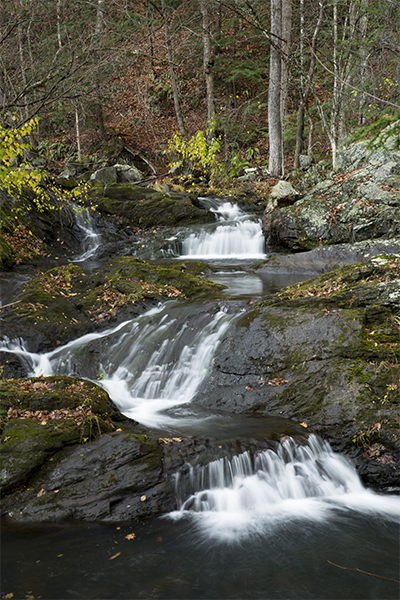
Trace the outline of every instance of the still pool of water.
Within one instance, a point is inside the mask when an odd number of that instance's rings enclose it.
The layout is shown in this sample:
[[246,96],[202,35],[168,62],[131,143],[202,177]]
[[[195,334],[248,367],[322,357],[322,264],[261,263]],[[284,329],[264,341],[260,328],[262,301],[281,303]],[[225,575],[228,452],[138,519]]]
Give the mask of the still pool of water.
[[[339,508],[323,523],[300,519],[282,521],[246,539],[232,543],[210,541],[197,523],[185,520],[176,522],[163,518],[143,524],[132,523],[115,526],[89,524],[28,526],[3,523],[2,542],[7,551],[2,553],[2,594],[13,593],[15,598],[72,599],[252,599],[374,599],[379,600],[399,598],[399,584],[388,579],[398,579],[399,529],[391,520]],[[362,570],[381,577],[366,575]],[[134,532],[134,539],[125,539]]]

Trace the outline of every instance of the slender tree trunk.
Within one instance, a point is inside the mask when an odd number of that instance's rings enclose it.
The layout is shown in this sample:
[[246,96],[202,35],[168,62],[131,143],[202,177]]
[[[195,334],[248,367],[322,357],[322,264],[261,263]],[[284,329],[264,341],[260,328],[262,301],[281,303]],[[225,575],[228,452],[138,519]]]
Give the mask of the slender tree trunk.
[[269,148],[269,171],[274,176],[283,177],[283,146],[282,131],[281,108],[281,62],[280,42],[282,35],[282,0],[271,0],[271,34],[270,65],[268,103]]
[[[300,83],[300,89],[301,97],[297,117],[296,144],[294,164],[294,168],[299,168],[299,157],[304,149],[304,122],[308,98],[311,92],[316,63],[316,49],[318,37],[322,26],[326,0],[320,2],[320,9],[317,23],[312,38],[310,63],[307,78],[305,78],[304,41],[304,0],[300,0],[300,62],[301,66]],[[308,149],[312,145],[309,140]]]
[[180,107],[179,98],[178,87],[176,79],[174,66],[172,49],[171,40],[168,23],[168,18],[165,0],[161,0],[162,12],[166,43],[168,60],[171,82],[175,111],[179,129],[182,134],[186,133],[185,127]]
[[[18,33],[18,46],[20,63],[21,75],[22,82],[24,90],[28,89],[27,88],[26,65],[24,50],[23,39],[23,35],[22,24],[19,22],[17,31]],[[26,120],[29,120],[29,112],[27,98],[26,94],[24,92],[23,99],[25,106],[25,116]]]
[[284,131],[287,112],[288,91],[289,81],[289,56],[291,43],[292,25],[292,0],[282,0],[282,50],[281,77],[281,108],[282,130]]
[[[98,122],[100,137],[103,142],[107,139],[105,127],[102,101],[101,94],[99,71],[96,69],[95,76],[95,82],[94,80],[96,94],[95,107]],[[95,52],[95,57],[97,54],[97,60],[99,60],[100,49],[104,30],[104,12],[105,0],[97,0],[97,8],[95,32],[96,39],[95,44],[97,52]]]
[[210,23],[208,0],[199,0],[201,15],[202,13],[202,27],[203,49],[203,68],[206,82],[207,100],[207,115],[209,138],[210,140],[214,135],[213,128],[214,116],[215,112],[214,93],[213,63],[211,38]]
[[75,105],[75,122],[76,130],[77,148],[78,162],[81,162],[81,153],[80,132],[79,113],[77,105]]
[[[359,78],[359,87],[363,90],[368,72],[368,52],[365,43],[368,27],[368,18],[366,12],[369,0],[361,0],[361,13],[358,26],[359,28],[360,50],[361,62]],[[363,125],[365,123],[366,117],[364,113],[364,109],[366,102],[365,94],[361,94],[359,101],[359,125]],[[398,64],[400,65],[400,60]]]
[[61,4],[62,0],[57,0],[56,6],[57,16],[57,33],[58,45],[61,50],[62,47],[61,26]]

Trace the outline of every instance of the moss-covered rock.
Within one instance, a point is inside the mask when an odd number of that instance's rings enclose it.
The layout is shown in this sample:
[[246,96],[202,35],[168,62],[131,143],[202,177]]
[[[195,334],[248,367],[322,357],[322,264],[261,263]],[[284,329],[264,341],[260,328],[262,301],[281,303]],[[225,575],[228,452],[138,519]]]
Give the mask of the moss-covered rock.
[[201,405],[240,413],[252,411],[283,416],[301,421],[330,441],[336,449],[344,451],[354,458],[364,481],[376,487],[397,486],[400,457],[400,256],[376,256],[364,264],[350,265],[290,287],[264,300],[229,329],[217,350],[208,382],[194,400]]
[[2,436],[0,448],[1,466],[0,485],[4,491],[23,483],[37,469],[64,447],[85,442],[104,432],[115,429],[112,420],[114,416],[119,417],[119,412],[111,402],[106,392],[92,382],[56,376],[45,378],[33,378],[4,380],[0,380],[0,421]]
[[187,269],[176,263],[159,265],[150,263],[133,257],[120,257],[106,263],[100,271],[88,271],[78,266],[71,264],[49,270],[28,282],[18,296],[17,301],[2,311],[4,333],[14,337],[18,335],[29,341],[29,349],[36,350],[51,347],[92,331],[97,327],[112,322],[116,324],[123,311],[124,319],[136,317],[152,303],[173,298],[182,298],[211,293],[221,289],[220,285],[190,273],[190,269],[196,271],[196,264]]
[[180,192],[162,193],[150,188],[146,188],[131,184],[112,184],[104,186],[94,182],[89,192],[89,197],[101,212],[121,216],[128,220],[133,226],[143,228],[163,226],[186,225],[197,223],[214,222],[214,216],[208,211],[199,207],[195,196]]
[[400,153],[397,129],[393,129],[393,125],[388,128],[371,144],[365,141],[343,148],[339,154],[339,166],[336,172],[328,174],[312,188],[305,191],[304,197],[292,206],[279,209],[272,213],[267,234],[272,244],[298,250],[307,250],[320,245],[346,243],[352,243],[369,239],[390,238],[400,235]]

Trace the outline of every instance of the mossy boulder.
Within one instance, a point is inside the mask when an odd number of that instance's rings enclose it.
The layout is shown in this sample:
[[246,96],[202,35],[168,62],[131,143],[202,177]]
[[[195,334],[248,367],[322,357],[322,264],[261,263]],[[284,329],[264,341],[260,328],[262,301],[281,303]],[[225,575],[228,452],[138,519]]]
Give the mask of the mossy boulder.
[[104,186],[94,182],[89,192],[89,198],[97,207],[99,211],[108,214],[121,216],[128,220],[131,225],[142,228],[165,226],[184,225],[213,222],[215,218],[213,214],[199,206],[196,197],[186,193],[178,192],[163,193],[150,188],[143,187],[132,184],[112,184]]
[[5,380],[0,380],[0,424],[2,432],[0,451],[1,460],[0,483],[3,491],[21,484],[37,469],[63,447],[81,443],[90,440],[103,432],[115,429],[112,420],[114,416],[119,417],[119,412],[111,402],[106,392],[92,382],[63,377],[47,377]]
[[337,449],[353,457],[363,478],[368,484],[383,488],[397,485],[400,461],[400,256],[377,256],[364,264],[350,265],[288,288],[266,299],[243,317],[227,331],[218,348],[207,384],[196,396],[195,402],[207,407],[241,413],[252,411],[292,418],[303,422],[330,442]]
[[342,148],[339,153],[338,170],[328,174],[313,187],[305,191],[303,198],[291,206],[275,210],[270,217],[267,234],[271,244],[297,250],[307,250],[320,245],[358,242],[369,239],[388,238],[400,236],[400,148],[397,128],[392,125],[383,131],[373,144],[365,141]]
[[116,324],[122,319],[135,318],[154,303],[172,298],[184,298],[213,293],[223,287],[191,273],[199,269],[199,263],[186,270],[177,262],[169,264],[154,264],[132,257],[121,257],[108,262],[99,271],[89,271],[71,264],[49,270],[28,282],[16,298],[17,301],[2,311],[4,334],[12,338],[19,336],[25,339],[31,352],[53,347],[105,325]]

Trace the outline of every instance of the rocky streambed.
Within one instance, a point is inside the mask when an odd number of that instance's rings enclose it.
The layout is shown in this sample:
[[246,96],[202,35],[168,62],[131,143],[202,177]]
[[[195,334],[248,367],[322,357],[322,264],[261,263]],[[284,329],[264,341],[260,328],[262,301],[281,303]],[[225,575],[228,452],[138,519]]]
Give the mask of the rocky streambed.
[[[351,196],[350,176],[334,174],[330,180],[340,187],[330,195],[332,184],[324,186],[325,201],[317,203],[321,183],[308,189],[307,195],[286,208],[271,203],[268,209],[269,237],[282,248],[251,267],[252,273],[268,278],[270,274],[298,273],[304,281],[265,296],[250,293],[234,300],[221,295],[222,286],[216,283],[218,267],[207,261],[145,261],[138,256],[137,235],[154,236],[131,228],[140,228],[140,206],[150,202],[152,211],[161,197],[132,190],[121,199],[116,185],[103,193],[100,211],[117,215],[108,231],[107,255],[100,266],[87,268],[62,260],[62,264],[47,269],[41,259],[0,311],[3,340],[1,355],[0,412],[2,426],[1,456],[2,510],[17,520],[51,521],[61,519],[120,521],[151,517],[173,509],[176,503],[174,481],[177,473],[184,479],[188,473],[188,465],[204,465],[217,458],[228,458],[250,450],[254,454],[279,447],[289,435],[302,444],[315,432],[330,442],[333,448],[351,457],[364,483],[381,491],[397,492],[400,465],[400,239],[398,238],[398,201],[396,166],[400,159],[395,148],[381,155],[380,179],[374,185],[390,185],[389,196],[370,197],[359,216],[375,225],[358,228],[355,212],[351,213],[352,235],[341,221]],[[190,331],[205,330],[209,321],[216,322],[208,336],[218,332],[211,359],[200,359],[207,372],[189,402],[194,421],[216,418],[220,426],[196,431],[145,426],[121,413],[127,412],[121,405],[118,408],[106,392],[107,377],[111,381],[115,371],[100,368],[106,356],[111,363],[125,360],[107,338],[110,329],[128,336],[125,324],[147,314],[155,332],[165,326],[166,317],[155,323],[152,311],[172,301],[183,319],[164,337],[165,346],[171,345],[171,357],[166,371],[181,359],[171,342]],[[81,336],[93,336],[75,355],[65,354],[59,375],[32,377],[33,370]],[[317,226],[303,231],[308,199],[315,196],[319,220],[330,235],[321,234]],[[165,212],[165,227],[177,226],[170,218],[179,207],[179,198],[164,198],[158,209]],[[203,223],[216,218],[190,200],[195,211],[178,218],[186,225],[189,218]],[[276,234],[288,216],[294,224],[283,242],[283,234]],[[282,250],[315,248],[303,253],[283,254]],[[129,256],[116,256],[116,248],[132,249]],[[367,152],[357,168],[373,164]],[[152,357],[162,344],[151,342]],[[354,149],[346,164],[354,166]],[[336,240],[331,232],[342,231]],[[318,211],[326,204],[324,217]]]

